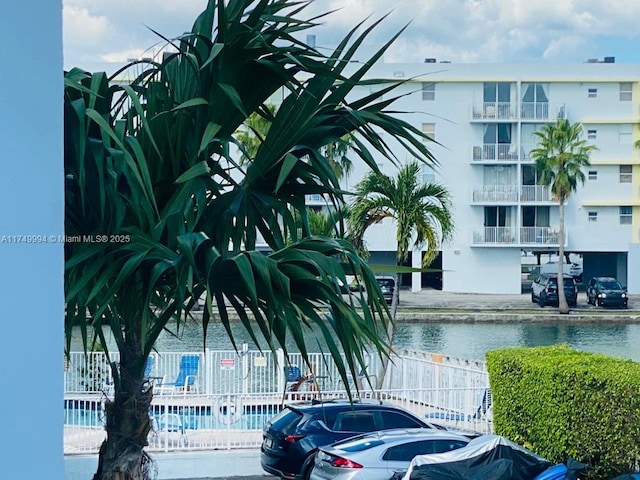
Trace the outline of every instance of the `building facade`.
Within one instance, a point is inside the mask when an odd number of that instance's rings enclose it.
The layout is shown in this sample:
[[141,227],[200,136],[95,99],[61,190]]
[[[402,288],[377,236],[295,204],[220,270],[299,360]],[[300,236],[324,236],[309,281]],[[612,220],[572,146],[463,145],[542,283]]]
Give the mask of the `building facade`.
[[[557,252],[560,242],[564,242],[565,249],[583,260],[583,282],[596,275],[616,276],[633,293],[640,293],[640,155],[633,145],[640,137],[640,64],[615,64],[611,57],[602,62],[586,62],[582,64],[460,64],[431,62],[422,64],[378,64],[369,72],[372,78],[406,81],[393,95],[404,94],[394,105],[414,125],[434,138],[432,150],[439,163],[435,169],[424,167],[424,181],[436,180],[446,185],[453,197],[456,232],[453,241],[443,247],[437,267],[442,269],[442,290],[454,292],[485,293],[521,293],[522,257]],[[559,118],[582,123],[585,140],[598,148],[591,154],[591,165],[585,173],[586,180],[570,198],[565,207],[566,237],[559,238],[558,207],[548,188],[539,184],[530,152],[536,145],[535,131]],[[395,227],[390,221],[370,228],[365,238],[374,263],[392,263],[396,252]],[[345,181],[345,188],[352,188],[365,172],[357,168]],[[412,290],[422,289],[426,276],[416,273],[411,276]],[[381,161],[380,168],[389,175],[395,175],[396,166]],[[412,265],[420,266],[420,252],[413,252]],[[399,155],[399,162],[411,160],[403,153]]]

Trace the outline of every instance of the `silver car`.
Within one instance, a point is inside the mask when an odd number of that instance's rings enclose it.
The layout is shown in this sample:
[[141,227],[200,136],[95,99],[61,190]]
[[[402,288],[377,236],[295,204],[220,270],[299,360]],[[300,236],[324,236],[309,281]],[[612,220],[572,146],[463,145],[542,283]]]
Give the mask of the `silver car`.
[[465,447],[471,439],[454,433],[440,430],[439,429],[402,429],[388,430],[360,435],[320,448],[315,458],[315,464],[310,476],[310,480],[388,480],[397,472],[405,472],[413,458],[417,455],[440,453]]

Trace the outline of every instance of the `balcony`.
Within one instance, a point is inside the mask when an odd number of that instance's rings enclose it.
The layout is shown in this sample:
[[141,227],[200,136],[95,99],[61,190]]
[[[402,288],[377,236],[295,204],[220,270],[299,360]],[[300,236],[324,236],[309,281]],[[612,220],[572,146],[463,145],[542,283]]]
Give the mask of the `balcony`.
[[[474,229],[473,234],[472,245],[477,246],[506,246],[515,247],[532,246],[559,247],[559,235],[557,227],[523,227],[506,226],[502,227],[483,227],[480,229]],[[565,246],[567,237],[565,233]]]
[[[557,227],[520,227],[520,243],[524,245],[534,245],[555,246],[559,246],[559,233]],[[565,245],[566,243],[566,234],[565,236]]]
[[472,200],[475,203],[517,203],[518,196],[517,193],[517,187],[513,185],[484,185],[479,189],[473,189]]
[[514,245],[516,242],[516,235],[517,229],[514,227],[508,227],[485,227],[480,230],[474,230],[473,235],[473,244],[478,245],[498,245],[505,244]]
[[526,162],[533,162],[533,160],[530,153],[533,149],[537,148],[538,145],[534,143],[523,143],[521,146],[521,161]]
[[478,121],[493,120],[514,120],[517,118],[516,113],[516,106],[510,102],[480,102],[472,104],[472,120]]
[[550,188],[545,186],[539,185],[522,185],[520,188],[520,201],[523,203],[529,203],[550,202],[552,201]]
[[545,121],[556,121],[556,119],[560,119],[567,118],[567,112],[565,104],[551,104],[547,102],[522,102],[520,106],[520,117],[522,120]]
[[474,146],[472,156],[474,162],[510,162],[512,163],[518,159],[517,146],[515,143],[497,143],[495,144],[484,144],[480,146]]

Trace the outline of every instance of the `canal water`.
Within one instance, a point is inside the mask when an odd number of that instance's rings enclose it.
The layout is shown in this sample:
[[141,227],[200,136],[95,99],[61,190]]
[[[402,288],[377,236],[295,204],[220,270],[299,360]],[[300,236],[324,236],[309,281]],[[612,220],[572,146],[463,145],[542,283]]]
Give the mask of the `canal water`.
[[[397,324],[393,345],[402,348],[408,348],[441,353],[451,356],[479,360],[484,360],[486,352],[494,349],[523,346],[530,347],[566,343],[579,350],[600,353],[640,361],[640,324],[583,323],[583,324],[551,323],[511,324],[510,323],[425,323]],[[194,323],[187,323],[179,338],[167,333],[161,336],[157,344],[157,351],[201,351],[203,347],[201,327]],[[221,350],[233,348],[226,332],[220,324],[210,324],[207,336],[207,348]],[[250,349],[256,348],[240,324],[233,324],[232,329],[238,345],[247,342]],[[314,348],[314,335],[308,334],[310,351],[320,351],[320,347]],[[82,345],[77,338],[73,340],[72,351],[82,351]]]

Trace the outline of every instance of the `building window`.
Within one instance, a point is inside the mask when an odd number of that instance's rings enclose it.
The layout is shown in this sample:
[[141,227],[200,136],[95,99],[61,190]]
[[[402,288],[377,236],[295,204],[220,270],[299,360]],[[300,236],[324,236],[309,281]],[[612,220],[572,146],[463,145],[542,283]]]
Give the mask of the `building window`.
[[619,170],[619,177],[620,183],[632,183],[632,165],[620,165]]
[[588,179],[591,180],[597,180],[598,173],[597,170],[589,170],[588,173]]
[[632,125],[630,124],[620,124],[619,129],[619,143],[622,144],[631,144],[632,142]]
[[435,83],[431,82],[423,82],[422,85],[422,100],[425,101],[434,101],[435,99]]
[[427,135],[433,140],[435,140],[435,123],[423,123],[422,126],[422,132]]
[[630,82],[622,82],[618,85],[620,85],[620,98],[619,96],[620,101],[632,101],[632,83]]
[[597,222],[597,219],[598,215],[596,211],[589,211],[588,214],[588,221],[591,222]]
[[597,138],[597,130],[595,129],[591,129],[587,130],[587,138],[591,140],[593,140]]
[[589,88],[588,91],[588,98],[597,98],[598,90],[597,88]]
[[620,208],[619,206],[620,216],[620,224],[623,225],[631,225],[632,223],[632,207],[630,206],[621,206]]

